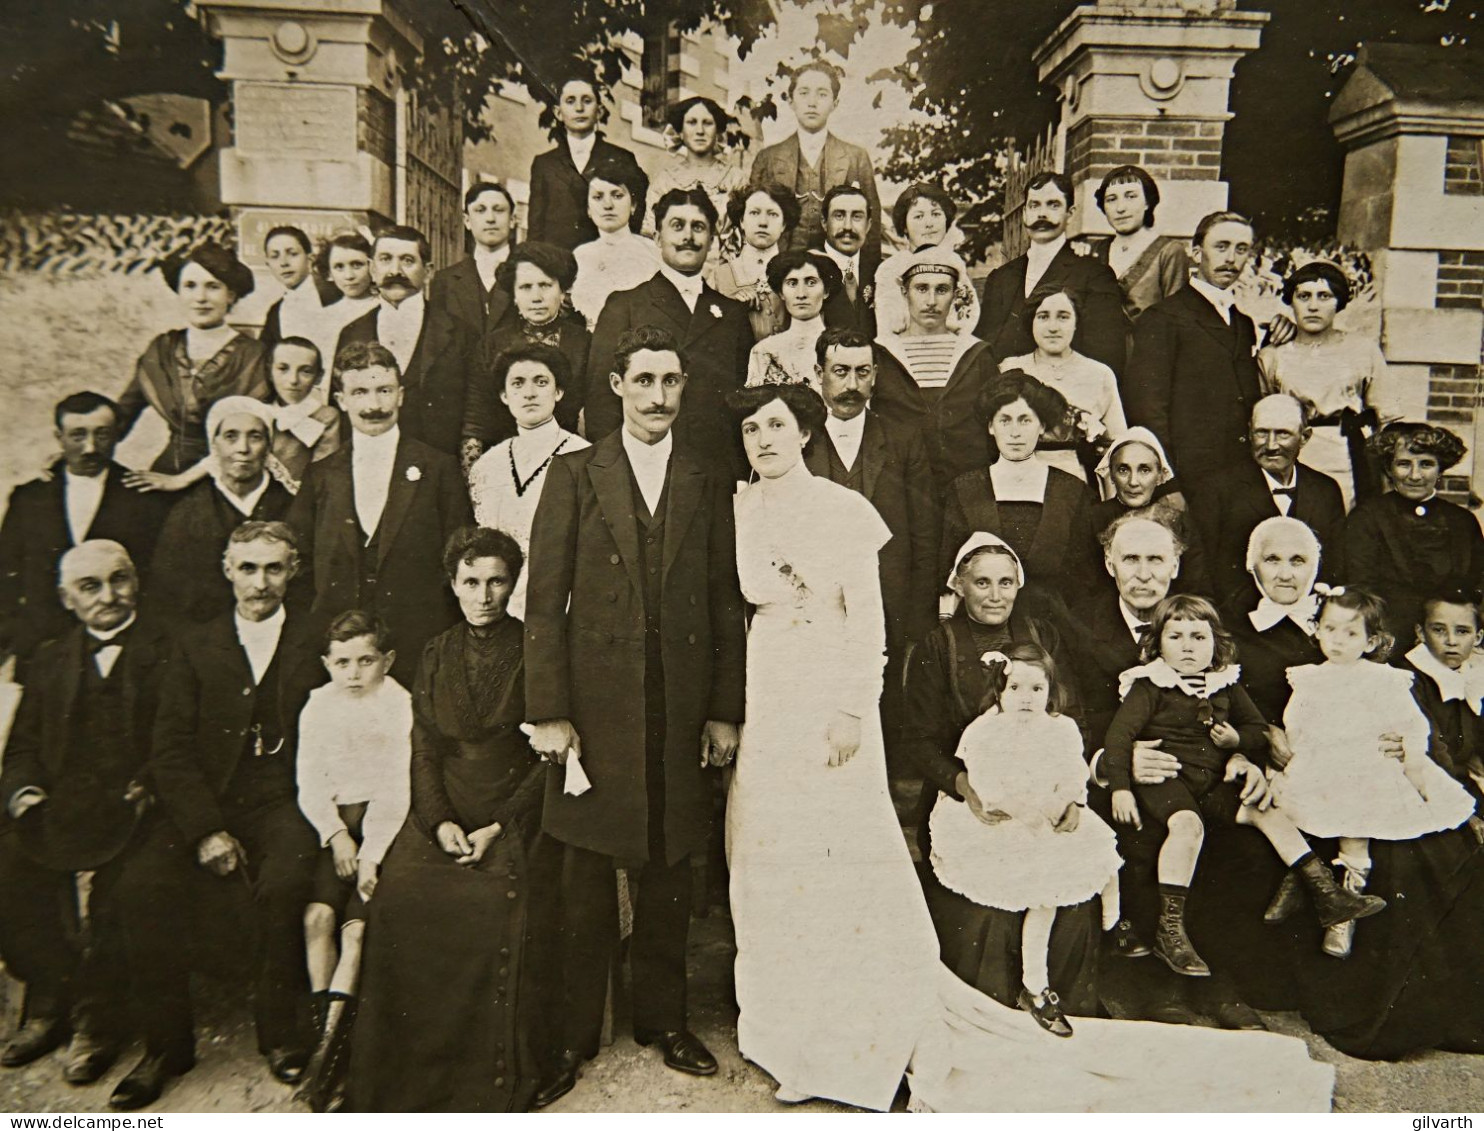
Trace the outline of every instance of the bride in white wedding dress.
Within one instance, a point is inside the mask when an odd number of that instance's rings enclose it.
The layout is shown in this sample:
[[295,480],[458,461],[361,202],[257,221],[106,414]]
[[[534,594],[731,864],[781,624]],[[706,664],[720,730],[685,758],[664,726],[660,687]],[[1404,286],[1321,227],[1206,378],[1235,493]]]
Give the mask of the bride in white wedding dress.
[[807,385],[767,385],[739,390],[730,398],[757,481],[736,496],[738,572],[744,596],[755,609],[747,638],[747,715],[729,795],[726,822],[741,1053],[776,1078],[783,1103],[821,1098],[887,1111],[910,1067],[913,1107],[924,1110],[1328,1110],[1333,1070],[1310,1062],[1302,1042],[1269,1034],[1220,1032],[1136,1022],[1080,1020],[1073,1040],[1051,1040],[1029,1015],[1000,1005],[958,979],[940,963],[936,933],[888,793],[879,710],[886,639],[876,556],[890,532],[865,497],[810,473],[801,456],[810,436],[824,433],[824,403]]

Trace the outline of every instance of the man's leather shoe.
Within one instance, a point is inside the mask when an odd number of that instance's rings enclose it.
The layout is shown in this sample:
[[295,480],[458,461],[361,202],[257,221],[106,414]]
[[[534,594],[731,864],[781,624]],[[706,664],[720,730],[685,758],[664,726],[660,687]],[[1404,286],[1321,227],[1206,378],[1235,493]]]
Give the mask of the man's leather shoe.
[[78,1029],[74,1033],[67,1050],[64,1062],[64,1079],[71,1085],[84,1085],[96,1082],[114,1063],[120,1051],[116,1041],[98,1036],[84,1029]]
[[154,1103],[161,1095],[169,1078],[183,1074],[195,1066],[194,1056],[188,1054],[173,1056],[169,1054],[147,1052],[138,1064],[119,1082],[109,1099],[109,1108],[122,1111],[138,1110]]
[[310,1056],[305,1050],[277,1047],[270,1049],[264,1054],[272,1074],[279,1081],[285,1083],[297,1083],[301,1078]]
[[1237,1000],[1227,1000],[1213,1003],[1208,1009],[1211,1016],[1223,1029],[1234,1030],[1266,1031],[1266,1026],[1259,1014],[1244,1002]]
[[642,1046],[658,1046],[664,1054],[664,1063],[670,1068],[693,1075],[706,1076],[716,1074],[718,1067],[715,1058],[698,1038],[687,1030],[675,1031],[651,1032],[635,1031],[635,1041]]
[[567,1094],[575,1087],[583,1060],[578,1054],[570,1050],[564,1050],[559,1057],[554,1071],[538,1090],[532,1101],[533,1110],[545,1108]]
[[67,1023],[60,1018],[36,1017],[27,1020],[14,1034],[0,1053],[0,1065],[9,1068],[21,1067],[31,1063],[61,1046],[67,1039],[69,1031]]
[[1146,1015],[1142,1019],[1165,1024],[1182,1025],[1200,1025],[1200,1017],[1185,1004],[1171,997],[1151,1003],[1147,1008]]
[[1109,952],[1114,956],[1131,959],[1149,956],[1152,952],[1150,947],[1141,938],[1130,920],[1125,918],[1119,920],[1113,928],[1105,933]]

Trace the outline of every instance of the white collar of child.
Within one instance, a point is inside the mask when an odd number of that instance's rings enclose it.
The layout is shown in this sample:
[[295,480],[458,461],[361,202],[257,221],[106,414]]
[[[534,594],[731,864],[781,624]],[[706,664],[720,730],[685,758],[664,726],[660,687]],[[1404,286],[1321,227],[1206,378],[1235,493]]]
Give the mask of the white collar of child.
[[1481,705],[1484,701],[1484,671],[1472,659],[1460,669],[1455,671],[1437,659],[1423,644],[1418,643],[1405,657],[1420,673],[1430,678],[1436,684],[1443,702],[1463,700],[1476,715],[1481,714]]
[[[1125,698],[1137,679],[1146,678],[1157,687],[1164,689],[1187,691],[1181,675],[1160,657],[1148,663],[1128,669],[1121,673],[1119,679],[1119,698]],[[1209,670],[1204,673],[1206,693],[1208,697],[1238,682],[1241,674],[1240,664],[1234,664]]]

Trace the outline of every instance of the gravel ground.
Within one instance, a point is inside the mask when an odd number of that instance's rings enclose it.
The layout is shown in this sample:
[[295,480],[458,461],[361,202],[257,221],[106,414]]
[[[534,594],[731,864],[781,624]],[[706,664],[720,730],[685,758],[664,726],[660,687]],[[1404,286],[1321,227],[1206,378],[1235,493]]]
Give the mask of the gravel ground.
[[[556,1112],[712,1112],[844,1111],[852,1109],[821,1101],[786,1108],[772,1100],[772,1078],[740,1057],[735,1040],[736,1009],[732,999],[730,922],[724,914],[717,912],[693,924],[690,980],[692,1025],[718,1058],[721,1070],[714,1078],[698,1079],[665,1069],[656,1050],[639,1048],[626,1034],[621,1004],[614,1043],[586,1068],[577,1087],[549,1110]],[[1484,1110],[1484,1060],[1466,1055],[1428,1051],[1394,1063],[1365,1062],[1342,1055],[1309,1031],[1296,1014],[1265,1014],[1271,1030],[1305,1040],[1314,1059],[1336,1066],[1335,1112],[1443,1112]],[[272,1080],[256,1052],[249,1013],[242,997],[218,983],[203,984],[197,1068],[170,1086],[155,1110],[162,1112],[294,1112],[289,1088]],[[8,1112],[104,1112],[109,1091],[138,1054],[132,1048],[100,1084],[75,1089],[62,1082],[59,1053],[23,1069],[0,1072],[0,1108]]]

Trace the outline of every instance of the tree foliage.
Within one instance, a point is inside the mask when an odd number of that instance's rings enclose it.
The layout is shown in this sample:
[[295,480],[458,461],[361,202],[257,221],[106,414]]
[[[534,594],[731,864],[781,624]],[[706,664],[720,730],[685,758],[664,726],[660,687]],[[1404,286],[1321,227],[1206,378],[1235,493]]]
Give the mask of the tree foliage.
[[[1233,121],[1227,127],[1222,176],[1231,183],[1233,205],[1253,213],[1265,229],[1292,237],[1320,238],[1331,229],[1340,186],[1342,154],[1327,121],[1330,100],[1351,72],[1358,44],[1367,41],[1461,44],[1476,26],[1477,0],[1246,0],[1242,7],[1271,13],[1259,50],[1238,64],[1232,90]],[[913,107],[932,116],[934,125],[890,131],[893,153],[884,172],[896,180],[939,180],[964,206],[963,220],[974,252],[981,252],[998,237],[1005,163],[1012,148],[1030,143],[1058,118],[1055,94],[1040,85],[1032,58],[1035,48],[1076,7],[1076,0],[880,0],[881,18],[916,27],[916,44],[893,74],[913,92]]]

